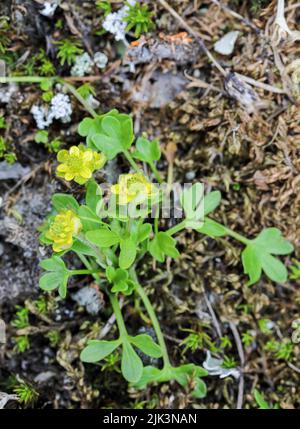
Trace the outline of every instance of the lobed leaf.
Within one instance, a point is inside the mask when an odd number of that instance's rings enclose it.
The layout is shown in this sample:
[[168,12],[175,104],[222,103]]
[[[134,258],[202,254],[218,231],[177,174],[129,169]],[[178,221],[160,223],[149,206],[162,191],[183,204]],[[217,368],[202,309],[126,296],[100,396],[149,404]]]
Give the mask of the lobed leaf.
[[121,344],[121,340],[109,341],[105,341],[92,340],[88,344],[82,351],[80,355],[80,359],[84,362],[89,363],[94,363],[98,362],[103,359],[109,355]]
[[153,339],[148,335],[144,334],[141,334],[134,337],[129,337],[130,342],[138,348],[145,354],[152,357],[157,358],[161,357],[162,355],[161,350],[159,345],[155,343]]
[[87,232],[86,235],[87,240],[101,248],[105,248],[114,246],[120,242],[120,238],[118,234],[111,230],[107,228],[99,228],[99,229]]

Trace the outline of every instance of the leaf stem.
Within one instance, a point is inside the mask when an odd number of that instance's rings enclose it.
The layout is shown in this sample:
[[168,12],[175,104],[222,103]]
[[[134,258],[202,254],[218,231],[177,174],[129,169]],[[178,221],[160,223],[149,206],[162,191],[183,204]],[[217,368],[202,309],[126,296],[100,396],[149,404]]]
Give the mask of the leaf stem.
[[156,179],[159,184],[162,184],[163,181],[154,163],[153,162],[149,162],[149,165]]
[[143,288],[138,281],[136,273],[134,269],[131,269],[130,272],[136,284],[136,290],[138,294],[142,300],[151,320],[154,329],[157,337],[157,339],[161,349],[164,366],[165,368],[171,366],[169,357],[165,341],[161,330],[160,325],[153,307],[148,297]]
[[116,297],[116,295],[114,294],[109,293],[109,297],[116,319],[120,335],[120,337],[127,338],[128,334],[127,331],[122,314],[118,300]]
[[133,169],[138,173],[141,173],[141,171],[128,150],[125,150],[123,151],[124,155]]
[[83,106],[88,113],[93,117],[96,118],[99,116],[96,112],[83,97],[82,97],[74,86],[64,80],[60,78],[57,80],[62,83],[68,90],[68,91],[72,93]]
[[168,235],[172,236],[173,235],[182,230],[186,228],[186,220],[183,220],[183,221],[171,228],[167,231]]
[[251,240],[250,240],[238,233],[222,225],[223,227],[226,231],[228,235],[240,242],[247,246],[247,245],[251,243]]
[[[218,222],[214,221],[217,224],[221,226],[226,231],[227,235],[242,243],[247,246],[249,243],[250,245],[251,240],[250,240],[238,233]],[[172,236],[173,235],[182,230],[186,228],[186,221],[184,220],[168,230],[167,233]],[[205,219],[209,219],[207,216]]]

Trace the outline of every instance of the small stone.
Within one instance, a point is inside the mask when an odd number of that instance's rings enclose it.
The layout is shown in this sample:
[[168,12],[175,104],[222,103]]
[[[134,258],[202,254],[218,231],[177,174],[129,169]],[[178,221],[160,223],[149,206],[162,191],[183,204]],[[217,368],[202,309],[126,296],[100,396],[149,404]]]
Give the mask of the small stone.
[[220,54],[225,55],[227,56],[232,54],[233,52],[236,41],[239,35],[239,31],[232,31],[226,34],[214,44],[214,50]]
[[101,309],[103,305],[102,301],[101,296],[97,290],[91,287],[87,286],[78,291],[77,293],[72,295],[72,299],[76,302],[81,306],[85,307],[87,312],[92,315],[97,315]]
[[0,103],[6,104],[9,103],[10,100],[14,93],[18,90],[18,86],[16,84],[12,83],[13,84],[5,85],[0,85]]
[[186,173],[185,177],[188,181],[192,181],[195,177],[196,175],[195,171],[190,171]]
[[42,372],[39,374],[34,378],[34,382],[39,383],[37,384],[42,384],[47,382],[56,375],[53,371],[44,371],[46,372]]
[[30,168],[28,167],[24,167],[19,163],[9,164],[5,161],[1,162],[0,163],[0,181],[3,180],[12,180],[19,179],[23,177],[30,172]]

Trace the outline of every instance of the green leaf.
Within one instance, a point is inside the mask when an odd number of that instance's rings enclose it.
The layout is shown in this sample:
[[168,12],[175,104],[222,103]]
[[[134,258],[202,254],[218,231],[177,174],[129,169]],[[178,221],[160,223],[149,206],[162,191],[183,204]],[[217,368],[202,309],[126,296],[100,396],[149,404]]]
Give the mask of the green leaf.
[[83,255],[96,257],[97,258],[98,256],[95,250],[94,250],[90,247],[84,243],[83,243],[80,241],[75,239],[72,246],[71,250],[77,253],[79,253]]
[[58,289],[59,294],[62,298],[66,298],[67,289],[67,285],[70,274],[69,270],[67,269],[63,260],[59,257],[54,255],[50,258],[40,262],[40,266],[46,270],[51,272],[45,274],[40,278],[39,283],[39,287],[43,290],[47,291],[51,291],[55,289]]
[[261,264],[262,268],[265,273],[272,281],[277,282],[282,284],[286,282],[288,277],[288,273],[286,268],[284,264],[282,262],[271,255],[266,253],[262,258],[261,260]]
[[67,287],[69,276],[69,274],[66,274],[62,277],[61,282],[58,288],[58,290],[59,296],[63,299],[65,299],[67,295]]
[[276,255],[286,255],[291,253],[294,249],[293,245],[288,241],[282,237],[280,229],[275,228],[267,228],[262,231],[254,241],[258,245],[263,248],[267,252]]
[[165,258],[165,254],[164,253],[160,247],[159,242],[157,239],[157,237],[155,237],[148,245],[148,249],[153,258],[160,262],[164,262]]
[[169,235],[165,232],[159,232],[149,244],[148,249],[151,255],[160,262],[164,262],[165,256],[169,256],[175,258],[179,257],[181,255],[176,248],[176,240]]
[[255,400],[259,406],[260,409],[270,409],[270,407],[268,403],[264,398],[262,394],[256,389],[254,391],[254,396]]
[[86,204],[89,208],[91,210],[97,214],[97,206],[101,205],[102,197],[102,190],[100,186],[93,180],[90,180],[87,185],[86,196]]
[[140,243],[147,239],[150,235],[152,231],[152,225],[148,223],[144,223],[146,224],[141,225],[138,227],[137,236],[137,242]]
[[88,118],[84,118],[79,124],[78,129],[78,134],[81,136],[85,137],[89,135],[89,134],[93,132],[95,133],[101,129],[101,122],[100,117],[94,119],[89,117]]
[[145,138],[141,137],[137,140],[136,144],[136,148],[137,150],[132,154],[135,158],[148,163],[150,164],[155,162],[159,160],[161,156],[160,144],[158,140],[156,140],[150,141]]
[[94,363],[98,362],[106,357],[112,353],[121,343],[120,339],[113,341],[101,341],[95,340],[89,341],[88,345],[83,349],[80,355],[80,359],[84,362],[89,363]]
[[221,193],[218,191],[213,191],[204,197],[204,214],[205,216],[214,211],[219,205],[221,201]]
[[82,223],[84,232],[92,230],[95,230],[100,225],[105,223],[96,215],[94,211],[87,206],[80,206],[79,210],[78,211],[78,215]]
[[38,130],[35,136],[35,141],[36,143],[40,143],[44,144],[48,143],[48,131],[44,130]]
[[101,132],[101,118],[99,115],[99,117],[92,119],[94,118],[87,118],[83,119],[79,125],[78,130],[79,135],[81,136],[86,137],[87,146],[91,148],[95,149],[95,146],[93,144],[92,137],[97,133]]
[[249,281],[248,284],[249,286],[255,283],[260,279],[262,271],[262,269],[259,255],[257,255],[255,246],[251,245],[248,245],[242,253],[242,261],[244,269],[244,273],[248,275],[250,279],[250,283]]
[[227,232],[224,226],[222,225],[213,220],[209,218],[205,218],[204,225],[199,228],[196,229],[196,231],[213,238],[216,237],[221,237],[227,235]]
[[179,257],[181,255],[180,254],[176,248],[176,240],[168,235],[166,232],[159,232],[156,236],[158,240],[160,248],[161,248],[165,255],[175,258]]
[[143,365],[141,360],[131,345],[128,341],[123,341],[123,349],[121,365],[121,370],[124,377],[128,382],[134,383],[138,382],[142,375],[143,371]]
[[53,80],[51,79],[43,79],[43,80],[40,84],[40,88],[44,91],[48,91],[52,89],[53,84]]
[[107,116],[120,116],[117,110],[113,108],[113,110],[103,115],[100,115],[95,118],[86,118],[79,124],[78,131],[79,135],[86,137],[87,145],[87,146],[91,148],[96,149],[96,148],[93,143],[92,138],[95,134],[100,133],[102,133],[102,120]]
[[43,275],[39,280],[39,287],[43,290],[47,291],[51,291],[58,288],[60,286],[61,282],[62,276],[60,272],[51,272]]
[[157,358],[161,357],[162,355],[161,350],[159,345],[155,343],[153,339],[148,335],[144,334],[141,334],[134,337],[129,338],[130,342],[138,348],[145,354],[152,357]]
[[121,240],[120,245],[119,266],[123,269],[127,269],[134,263],[136,256],[137,250],[135,242],[130,238],[126,238],[128,239]]
[[54,207],[58,212],[65,209],[71,210],[77,213],[78,209],[79,209],[79,205],[75,198],[70,195],[64,194],[54,194],[52,198],[52,203]]
[[171,375],[172,379],[176,379],[176,380],[181,386],[186,387],[189,383],[189,379],[192,378],[199,377],[203,377],[207,375],[208,374],[206,370],[201,367],[194,364],[187,364],[174,368],[172,368]]
[[59,295],[63,298],[67,297],[66,296],[67,284],[69,276],[67,273],[63,274],[61,272],[57,271],[58,272],[53,272],[47,273],[42,276],[39,281],[39,287],[43,290],[47,291],[51,291],[57,289],[58,289],[59,293]]
[[60,257],[53,255],[51,258],[43,260],[39,263],[39,266],[47,271],[68,271],[64,262]]
[[135,283],[129,278],[129,275],[127,271],[123,269],[119,268],[116,269],[110,266],[106,268],[106,275],[108,280],[113,286],[111,290],[114,293],[122,293],[126,295],[130,295],[133,291],[135,287]]
[[206,394],[206,387],[202,381],[202,383],[199,381],[201,377],[206,376],[208,373],[203,368],[193,364],[189,364],[178,367],[165,367],[160,370],[160,369],[150,366],[144,367],[142,375],[138,382],[134,384],[134,387],[138,389],[142,389],[146,388],[149,383],[157,382],[162,383],[167,382],[172,380],[176,380],[179,384],[185,388],[189,386],[189,381],[191,378],[195,378],[196,384],[193,395],[201,397]]
[[151,366],[148,366],[143,368],[142,376],[141,377],[138,382],[135,383],[134,386],[137,389],[144,389],[146,388],[148,384],[153,383],[159,381],[163,370],[161,370],[155,367]]
[[187,189],[185,189],[181,196],[181,204],[183,208],[185,214],[187,227],[193,228],[197,228],[199,222],[204,222],[204,185],[200,183],[196,183]]
[[288,277],[288,273],[286,268],[283,263],[272,255],[285,255],[291,253],[294,248],[288,241],[283,238],[280,231],[276,228],[266,228],[255,239],[251,241],[242,254],[242,260],[245,273],[249,275],[250,279],[249,285],[252,285],[260,279],[262,271],[273,281],[280,283],[286,282]]
[[205,383],[202,379],[198,378],[196,378],[195,385],[195,387],[192,393],[192,397],[199,399],[206,397],[207,392],[207,388]]
[[86,235],[87,240],[101,248],[104,248],[111,247],[119,243],[120,239],[119,235],[113,231],[112,231],[107,228],[99,228],[99,229],[87,232]]
[[134,139],[132,118],[128,115],[122,115],[112,116],[108,115],[103,118],[101,124],[102,131],[93,135],[92,140],[96,147],[106,155],[107,159],[112,160],[117,154],[129,149]]

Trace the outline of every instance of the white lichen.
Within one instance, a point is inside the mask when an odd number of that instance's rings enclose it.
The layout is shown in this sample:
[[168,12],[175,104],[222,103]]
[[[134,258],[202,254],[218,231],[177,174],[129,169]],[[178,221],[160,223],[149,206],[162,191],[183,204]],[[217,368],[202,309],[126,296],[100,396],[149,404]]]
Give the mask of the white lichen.
[[106,67],[108,60],[107,56],[104,53],[100,52],[96,52],[93,58],[91,58],[89,54],[85,53],[76,57],[75,62],[72,68],[71,69],[71,74],[72,76],[81,77],[83,76],[91,73],[94,65],[100,69],[104,69]]
[[54,1],[56,0],[52,1],[45,1],[43,5],[43,9],[40,10],[39,13],[44,16],[47,17],[53,17],[54,14],[58,5],[58,1]]
[[209,375],[215,376],[219,376],[221,379],[225,378],[229,376],[232,376],[237,379],[240,377],[240,371],[236,368],[226,368],[222,367],[223,363],[223,359],[217,359],[212,357],[210,352],[208,350],[206,359],[203,363],[203,368],[204,368],[208,371]]
[[0,409],[4,409],[4,408],[9,401],[18,401],[19,399],[18,395],[12,394],[8,394],[4,392],[0,392]]
[[49,109],[44,106],[36,105],[32,105],[31,112],[36,122],[37,128],[44,129],[48,127],[52,124],[54,119],[59,120],[63,123],[66,123],[71,121],[72,108],[69,96],[62,93],[58,93],[52,98]]
[[33,105],[30,111],[33,116],[36,123],[38,129],[44,129],[48,127],[52,122],[52,119],[50,119],[48,113],[47,109],[43,106],[35,105]]
[[[107,15],[103,23],[103,28],[107,31],[114,35],[116,41],[126,41],[126,30],[127,24],[124,19],[127,15],[129,9],[130,8],[126,5],[116,12],[113,12]],[[136,4],[136,0],[129,0],[128,3],[133,6]]]
[[53,97],[51,101],[49,117],[52,119],[55,119],[59,120],[64,123],[70,122],[71,118],[72,110],[70,99],[68,95],[61,93],[59,93]]
[[80,77],[85,75],[86,74],[90,74],[92,70],[94,62],[88,53],[83,54],[76,57],[75,62],[71,70],[71,75],[74,76]]
[[106,66],[108,62],[108,58],[107,58],[106,54],[105,54],[101,52],[96,52],[94,55],[94,62],[96,66],[100,69],[104,69]]

